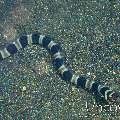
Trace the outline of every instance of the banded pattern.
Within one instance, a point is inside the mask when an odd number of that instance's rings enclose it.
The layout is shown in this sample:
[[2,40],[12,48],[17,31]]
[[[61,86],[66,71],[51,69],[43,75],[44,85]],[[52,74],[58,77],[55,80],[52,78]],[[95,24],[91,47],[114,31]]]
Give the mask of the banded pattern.
[[61,55],[61,46],[60,48],[59,44],[55,43],[51,37],[50,36],[46,36],[42,35],[41,34],[36,32],[29,35],[26,35],[22,36],[14,42],[7,45],[4,49],[0,51],[0,62],[11,55],[13,55],[22,48],[24,48],[28,45],[35,44],[37,44],[41,46],[47,50],[52,57],[52,63],[55,69],[59,72],[59,76],[68,83],[72,83],[74,85],[78,88],[80,88],[80,87],[91,92],[95,94],[97,93],[101,95],[101,96],[105,98],[105,100],[110,101],[114,101],[119,97],[117,93],[110,88],[103,85],[100,85],[94,81],[92,81],[85,76],[79,75],[72,74],[74,73],[66,67],[62,56]]

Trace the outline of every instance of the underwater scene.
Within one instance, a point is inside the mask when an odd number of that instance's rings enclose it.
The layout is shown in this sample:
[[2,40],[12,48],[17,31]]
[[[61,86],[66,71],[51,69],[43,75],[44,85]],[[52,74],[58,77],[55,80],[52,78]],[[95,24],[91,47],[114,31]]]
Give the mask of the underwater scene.
[[120,0],[0,0],[0,120],[120,120]]

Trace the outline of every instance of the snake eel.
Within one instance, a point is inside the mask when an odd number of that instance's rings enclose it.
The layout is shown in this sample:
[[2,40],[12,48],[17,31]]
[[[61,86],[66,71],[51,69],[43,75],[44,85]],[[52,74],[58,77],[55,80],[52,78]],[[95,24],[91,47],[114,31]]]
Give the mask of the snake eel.
[[46,49],[51,56],[52,58],[52,63],[55,70],[59,72],[59,77],[68,83],[70,83],[78,88],[81,88],[93,93],[94,94],[98,94],[102,97],[107,101],[110,102],[114,102],[118,100],[118,98],[120,98],[119,94],[114,90],[107,86],[103,85],[101,85],[95,81],[89,79],[85,76],[81,75],[77,75],[73,73],[70,69],[67,68],[64,62],[63,58],[61,54],[61,48],[59,44],[54,42],[53,38],[49,35],[42,35],[38,32],[34,32],[34,33],[28,35],[24,35],[20,36],[17,40],[7,45],[1,50],[0,51],[0,62],[6,58],[17,53],[20,49],[24,48],[28,45],[30,45],[34,44],[39,45]]

